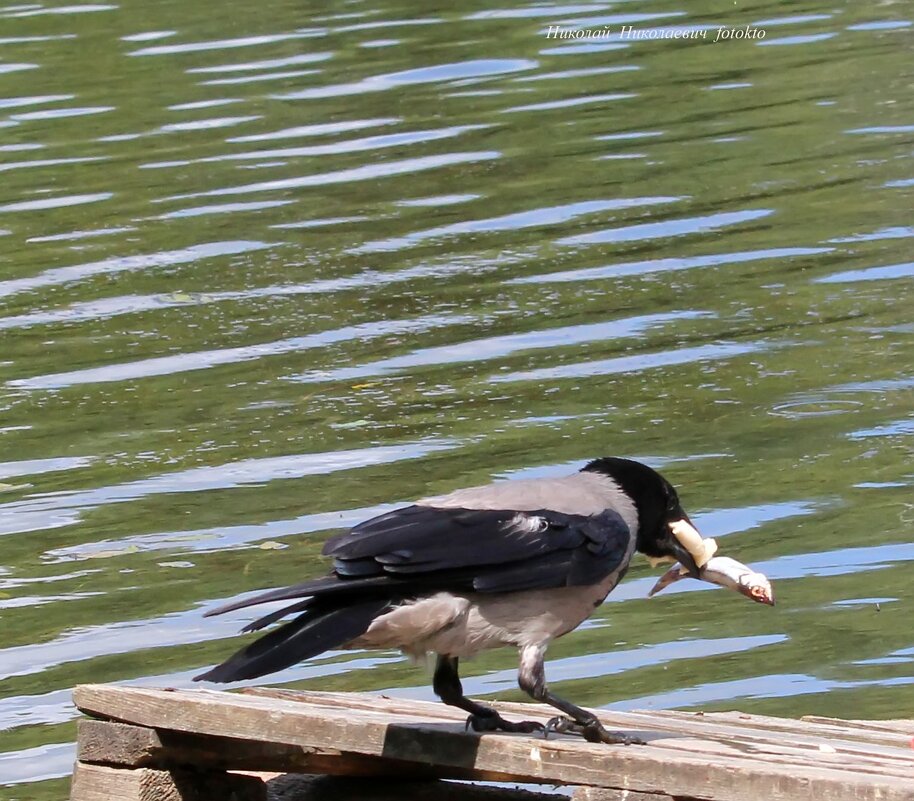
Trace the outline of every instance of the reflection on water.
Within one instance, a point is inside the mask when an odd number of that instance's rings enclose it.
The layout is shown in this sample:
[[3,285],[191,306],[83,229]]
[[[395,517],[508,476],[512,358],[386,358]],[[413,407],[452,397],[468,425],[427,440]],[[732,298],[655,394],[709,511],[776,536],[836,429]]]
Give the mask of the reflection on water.
[[[686,580],[647,600],[655,575],[640,561],[591,621],[550,648],[549,678],[593,706],[738,708],[766,714],[911,717],[911,450],[912,108],[904,67],[912,22],[905,5],[754,7],[579,3],[401,10],[379,1],[321,15],[284,3],[229,4],[216,16],[168,0],[164,3],[0,6],[0,526],[0,787],[0,799],[61,800],[73,757],[72,684],[96,680],[177,687],[233,649],[246,611],[204,622],[202,614],[230,597],[320,574],[322,541],[337,530],[414,498],[496,478],[564,474],[600,454],[630,455],[664,469],[702,530],[777,582],[778,607],[761,610],[722,590]],[[427,670],[384,652],[327,654],[270,678],[277,684],[430,697]],[[489,653],[466,667],[470,692],[517,698],[513,653]],[[719,26],[765,28],[764,39],[714,42]],[[599,38],[558,38],[550,30],[611,29]],[[676,29],[707,38],[662,39]]]

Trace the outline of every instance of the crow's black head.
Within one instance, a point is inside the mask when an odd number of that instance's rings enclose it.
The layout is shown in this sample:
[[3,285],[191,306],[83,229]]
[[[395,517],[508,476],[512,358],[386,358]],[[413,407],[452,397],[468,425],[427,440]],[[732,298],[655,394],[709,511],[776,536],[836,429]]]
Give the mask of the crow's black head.
[[683,536],[688,537],[690,532],[699,536],[681,505],[675,488],[655,470],[639,462],[617,457],[605,457],[591,462],[583,468],[584,471],[597,472],[612,478],[632,501],[637,509],[639,521],[636,548],[647,556],[656,559],[668,558],[679,562],[688,569],[691,574],[697,576],[698,568],[695,558],[682,541]]

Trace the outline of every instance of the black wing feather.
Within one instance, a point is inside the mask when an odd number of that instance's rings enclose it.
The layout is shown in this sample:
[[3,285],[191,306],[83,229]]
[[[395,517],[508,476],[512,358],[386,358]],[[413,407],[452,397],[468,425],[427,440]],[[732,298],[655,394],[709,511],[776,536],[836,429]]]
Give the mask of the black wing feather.
[[[379,599],[395,602],[427,592],[501,592],[594,584],[624,564],[632,534],[619,514],[610,509],[593,516],[566,514],[552,511],[476,510],[414,506],[383,514],[327,541],[323,552],[334,559],[334,572],[329,576],[278,589],[220,607],[206,614],[214,615],[267,602],[312,597],[343,604]],[[264,618],[271,623],[281,615],[274,613]],[[299,611],[307,605],[296,604],[287,611]]]
[[621,517],[612,509],[593,516],[563,514],[548,510],[531,511],[446,509],[417,505],[385,514],[368,521],[327,542],[323,552],[333,558],[336,572],[341,577],[388,577],[393,582],[435,577],[441,589],[470,589],[486,592],[504,591],[515,583],[513,579],[502,584],[498,577],[529,569],[534,571],[524,582],[530,589],[595,583],[621,565],[627,552],[631,533]]

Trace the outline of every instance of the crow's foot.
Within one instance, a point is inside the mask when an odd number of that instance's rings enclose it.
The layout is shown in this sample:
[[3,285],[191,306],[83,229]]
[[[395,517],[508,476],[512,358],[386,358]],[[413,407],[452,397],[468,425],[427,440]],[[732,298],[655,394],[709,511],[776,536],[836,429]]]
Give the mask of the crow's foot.
[[499,731],[521,733],[530,733],[544,731],[546,727],[541,723],[534,721],[526,721],[512,722],[504,719],[494,710],[488,710],[486,714],[472,714],[467,718],[466,729],[478,732],[490,732]]
[[621,732],[608,730],[595,718],[587,723],[582,724],[563,716],[559,716],[551,719],[544,728],[544,736],[548,737],[549,733],[574,734],[581,736],[589,742],[600,743],[629,745],[636,744],[646,744],[644,740]]

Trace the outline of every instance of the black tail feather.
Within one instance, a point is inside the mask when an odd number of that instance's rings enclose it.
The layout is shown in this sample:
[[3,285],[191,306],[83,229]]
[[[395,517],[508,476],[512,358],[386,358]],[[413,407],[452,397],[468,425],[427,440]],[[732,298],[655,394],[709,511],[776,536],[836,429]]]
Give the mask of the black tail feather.
[[291,586],[272,590],[207,611],[203,617],[209,617],[264,603],[313,596],[347,595],[355,596],[377,588],[384,588],[390,583],[386,577],[380,576],[348,581],[342,580],[334,574]]
[[244,626],[241,630],[242,634],[260,630],[271,624],[276,622],[285,616],[301,612],[308,608],[314,601],[314,597],[309,597],[304,600],[291,606],[287,606],[263,616]]
[[194,677],[194,681],[203,680],[222,683],[255,678],[287,668],[303,660],[350,641],[365,633],[373,620],[391,606],[388,599],[376,599],[331,609],[325,604],[313,606],[291,621],[271,631],[248,645],[221,664],[204,673]]
[[329,587],[339,583],[335,576],[328,576],[299,584],[267,591],[246,599],[235,601],[208,611],[204,613],[204,617],[209,617],[264,603],[314,595]]

